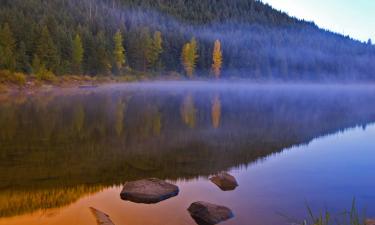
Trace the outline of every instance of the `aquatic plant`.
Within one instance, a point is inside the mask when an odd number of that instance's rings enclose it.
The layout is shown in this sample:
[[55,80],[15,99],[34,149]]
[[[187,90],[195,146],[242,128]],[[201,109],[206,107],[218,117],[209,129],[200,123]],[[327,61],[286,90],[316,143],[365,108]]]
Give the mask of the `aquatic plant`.
[[361,215],[358,211],[355,199],[353,199],[352,205],[350,210],[348,211],[346,210],[338,215],[333,215],[327,210],[323,211],[318,215],[314,214],[314,213],[310,206],[307,205],[308,216],[302,223],[298,223],[298,224],[303,225],[365,225],[365,219],[366,221],[365,212]]

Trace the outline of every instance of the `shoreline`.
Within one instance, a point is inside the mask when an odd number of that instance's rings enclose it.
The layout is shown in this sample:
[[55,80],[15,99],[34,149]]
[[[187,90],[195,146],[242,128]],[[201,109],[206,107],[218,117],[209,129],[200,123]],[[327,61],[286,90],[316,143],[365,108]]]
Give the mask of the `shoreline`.
[[355,86],[371,86],[375,84],[375,82],[358,81],[353,83],[352,81],[294,81],[272,80],[261,80],[247,79],[236,77],[237,78],[232,77],[224,79],[214,79],[197,77],[193,79],[188,79],[180,75],[148,76],[125,75],[121,76],[97,76],[93,77],[85,75],[64,75],[56,77],[53,81],[38,80],[31,76],[27,76],[25,81],[21,84],[10,81],[0,81],[0,94],[25,93],[31,93],[47,91],[51,89],[89,89],[102,87],[108,85],[138,83],[146,82],[147,83],[170,82],[209,82],[213,84],[229,84],[240,85],[287,85],[298,86],[302,85],[309,86],[313,86],[317,85],[322,86],[340,86],[344,87]]

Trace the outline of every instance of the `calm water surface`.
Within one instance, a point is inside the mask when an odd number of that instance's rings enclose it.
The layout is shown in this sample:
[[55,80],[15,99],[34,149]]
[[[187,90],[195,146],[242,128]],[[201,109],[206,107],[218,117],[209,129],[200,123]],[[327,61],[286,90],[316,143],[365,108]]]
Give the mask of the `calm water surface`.
[[[76,90],[51,90],[36,94],[15,94],[11,96],[0,96],[0,225],[16,225],[25,224],[36,225],[97,224],[88,207],[94,207],[109,214],[116,225],[138,225],[195,224],[186,209],[194,201],[201,200],[228,206],[233,210],[235,218],[221,224],[242,224],[263,225],[290,224],[295,220],[301,220],[306,214],[306,202],[316,211],[326,208],[336,214],[350,207],[354,196],[361,211],[365,209],[369,217],[375,217],[375,86],[294,85],[256,85],[233,83],[228,85],[220,84],[169,82],[104,86],[98,89]],[[121,200],[119,195],[123,182],[156,176],[176,184],[181,188],[178,196],[154,205],[137,204]],[[228,171],[238,179],[239,187],[233,191],[223,192],[209,181],[208,177],[221,171]]]

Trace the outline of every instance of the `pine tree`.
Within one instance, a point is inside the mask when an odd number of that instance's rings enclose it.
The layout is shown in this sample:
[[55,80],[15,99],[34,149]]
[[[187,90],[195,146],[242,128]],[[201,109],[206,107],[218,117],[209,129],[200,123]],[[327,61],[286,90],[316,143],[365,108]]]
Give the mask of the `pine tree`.
[[84,50],[81,38],[79,34],[77,34],[74,39],[73,41],[72,56],[72,68],[73,72],[78,73],[78,74],[81,73],[81,67],[83,59],[84,51]]
[[38,55],[34,55],[32,63],[32,73],[35,75],[39,72],[42,66],[39,58]]
[[147,62],[148,63],[148,67],[151,68],[155,69],[160,57],[161,53],[163,52],[163,48],[162,43],[163,43],[162,39],[162,35],[160,31],[156,31],[153,36],[152,42],[150,46]]
[[189,43],[187,43],[183,46],[182,55],[182,63],[184,67],[186,73],[189,78],[192,78],[193,75],[195,70],[196,64],[198,58],[197,49],[197,43],[194,37]]
[[43,64],[49,70],[54,70],[58,67],[59,61],[59,57],[57,49],[52,39],[48,29],[45,25],[42,29],[38,42],[37,41],[36,53],[42,65]]
[[213,55],[213,59],[212,70],[216,78],[218,78],[220,77],[223,60],[222,55],[221,44],[219,40],[216,40],[214,46]]
[[110,53],[107,45],[106,44],[105,37],[106,39],[104,32],[100,31],[97,35],[95,39],[96,53],[95,58],[96,68],[96,72],[102,75],[109,75],[112,67],[110,57]]
[[1,68],[9,70],[14,70],[16,66],[16,42],[13,36],[13,34],[9,26],[9,24],[5,23],[3,27],[0,30],[0,68]]
[[16,70],[19,71],[25,72],[27,73],[31,73],[31,69],[29,56],[27,54],[26,46],[24,42],[22,40],[17,51],[17,63]]
[[149,62],[152,61],[153,56],[152,49],[152,45],[153,41],[150,35],[149,29],[147,28],[143,28],[141,31],[140,35],[140,39],[141,49],[140,49],[142,57],[143,66],[143,70],[146,71],[149,66]]
[[114,36],[114,40],[115,46],[113,54],[116,68],[118,71],[121,70],[126,61],[125,49],[123,45],[123,38],[120,30],[118,30]]

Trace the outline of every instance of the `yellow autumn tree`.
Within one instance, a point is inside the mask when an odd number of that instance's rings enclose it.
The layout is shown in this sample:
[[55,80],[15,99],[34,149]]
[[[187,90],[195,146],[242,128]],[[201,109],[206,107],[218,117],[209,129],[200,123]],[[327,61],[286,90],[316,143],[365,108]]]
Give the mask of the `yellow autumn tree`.
[[182,121],[190,128],[195,128],[196,124],[197,109],[196,109],[193,96],[191,93],[188,93],[184,98],[180,109]]
[[122,34],[120,30],[119,30],[115,33],[114,38],[115,47],[113,53],[113,54],[115,61],[115,63],[117,70],[121,70],[124,64],[125,64],[126,58],[125,53],[125,49],[123,45],[123,38]]
[[221,74],[221,71],[223,60],[221,46],[221,42],[218,40],[216,40],[214,44],[213,57],[213,59],[212,70],[216,78],[219,78]]
[[184,45],[182,50],[182,54],[181,59],[182,57],[182,63],[184,67],[186,73],[189,78],[192,78],[194,73],[198,57],[199,57],[197,53],[197,43],[195,38],[192,38],[192,40]]
[[221,113],[221,105],[220,96],[218,95],[216,95],[213,100],[212,105],[211,115],[212,117],[212,124],[215,129],[219,128],[220,127]]

